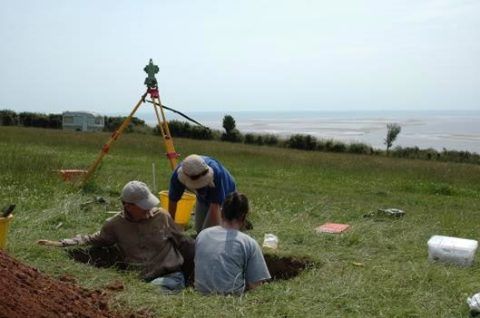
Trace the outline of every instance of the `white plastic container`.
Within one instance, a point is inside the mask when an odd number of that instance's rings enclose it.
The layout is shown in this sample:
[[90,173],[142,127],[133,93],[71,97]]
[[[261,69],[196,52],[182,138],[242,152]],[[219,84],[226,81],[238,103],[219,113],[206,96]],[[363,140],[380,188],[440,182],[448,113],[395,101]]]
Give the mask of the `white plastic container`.
[[478,241],[474,240],[445,236],[435,235],[428,240],[429,259],[433,261],[437,261],[464,266],[471,266],[473,262],[476,250],[478,246]]
[[278,247],[278,241],[279,241],[277,236],[273,234],[269,233],[268,233],[264,235],[263,247],[274,249],[277,249]]

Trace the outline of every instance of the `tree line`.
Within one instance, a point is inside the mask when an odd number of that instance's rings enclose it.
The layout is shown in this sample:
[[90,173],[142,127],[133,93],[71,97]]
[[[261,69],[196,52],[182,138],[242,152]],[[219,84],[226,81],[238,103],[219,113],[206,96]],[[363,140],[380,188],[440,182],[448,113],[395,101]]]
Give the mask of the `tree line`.
[[16,112],[9,110],[0,110],[0,122],[2,126],[14,126],[37,127],[43,128],[62,129],[62,114],[43,114],[28,112],[22,112],[18,114]]
[[[0,110],[0,125],[5,126],[17,126],[41,128],[62,129],[62,114],[49,114],[29,112],[21,112],[17,114],[16,112],[9,110]],[[105,125],[103,131],[112,132],[116,130],[127,117],[123,116],[104,116]],[[126,132],[148,132],[152,129],[147,126],[145,122],[139,118],[133,117],[129,125],[126,129]]]
[[240,143],[282,147],[302,150],[371,155],[382,155],[400,158],[419,159],[452,162],[480,164],[480,155],[474,152],[450,150],[445,149],[438,151],[432,148],[425,149],[421,149],[417,147],[403,147],[399,146],[393,147],[393,144],[401,131],[401,126],[395,123],[390,123],[386,125],[387,130],[384,142],[386,146],[386,150],[375,149],[369,145],[361,142],[345,143],[337,140],[329,139],[319,139],[311,135],[305,134],[295,134],[283,139],[271,134],[260,134],[250,133],[242,134],[236,127],[236,123],[234,119],[231,115],[226,115],[223,119],[223,127],[224,131],[212,130],[208,128],[192,125],[188,123],[174,120],[169,122],[170,129],[172,136],[177,137],[197,139],[217,140]]
[[[173,137],[207,140],[216,140],[228,142],[251,144],[263,146],[272,146],[311,151],[317,151],[341,153],[349,153],[369,155],[385,155],[400,158],[418,159],[453,162],[480,164],[480,155],[474,152],[450,150],[444,148],[441,152],[431,148],[423,149],[416,147],[393,147],[393,144],[402,128],[397,124],[387,124],[387,136],[384,141],[387,150],[374,149],[370,145],[358,142],[346,143],[331,139],[320,139],[307,134],[294,134],[285,139],[272,134],[242,133],[236,128],[235,119],[230,115],[225,115],[222,124],[224,131],[216,130],[176,120],[169,121],[169,128]],[[18,126],[62,129],[62,114],[44,114],[24,112],[18,114],[9,110],[0,110],[0,124],[4,126]],[[154,128],[147,125],[143,120],[134,117],[125,132],[129,133],[134,132],[146,134],[160,134],[158,126]],[[105,124],[104,131],[114,132],[127,117],[113,117],[105,116]]]

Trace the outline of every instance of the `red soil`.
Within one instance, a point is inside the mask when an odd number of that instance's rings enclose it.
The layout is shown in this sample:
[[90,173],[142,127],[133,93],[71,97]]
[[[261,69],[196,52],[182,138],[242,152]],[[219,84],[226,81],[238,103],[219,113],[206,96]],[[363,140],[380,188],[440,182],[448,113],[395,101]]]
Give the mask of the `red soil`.
[[[108,299],[106,293],[100,290],[88,290],[80,287],[74,284],[74,279],[65,278],[60,280],[54,279],[40,272],[36,269],[25,265],[8,256],[5,252],[0,251],[0,318],[51,317],[124,317],[129,315],[120,315],[109,310],[108,305]],[[130,317],[135,317],[135,315],[130,315]]]

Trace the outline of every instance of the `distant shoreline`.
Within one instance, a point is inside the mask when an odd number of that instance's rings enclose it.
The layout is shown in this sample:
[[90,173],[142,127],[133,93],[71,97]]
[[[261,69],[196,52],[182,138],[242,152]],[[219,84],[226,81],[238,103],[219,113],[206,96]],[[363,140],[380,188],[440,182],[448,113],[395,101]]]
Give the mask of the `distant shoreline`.
[[[273,134],[283,138],[296,134],[308,134],[320,139],[332,139],[348,143],[355,142],[366,143],[377,149],[383,149],[387,123],[395,122],[400,124],[402,130],[395,144],[404,147],[432,148],[438,151],[445,149],[480,153],[480,111],[420,111],[416,112],[408,111],[390,111],[334,112],[305,111],[295,112],[240,112],[192,112],[186,114],[212,129],[223,130],[222,125],[223,116],[227,113],[235,117],[237,128],[243,133]],[[153,113],[141,112],[136,115],[151,126],[155,126],[156,120]],[[168,120],[174,119],[184,121],[185,119],[168,111],[166,115]]]

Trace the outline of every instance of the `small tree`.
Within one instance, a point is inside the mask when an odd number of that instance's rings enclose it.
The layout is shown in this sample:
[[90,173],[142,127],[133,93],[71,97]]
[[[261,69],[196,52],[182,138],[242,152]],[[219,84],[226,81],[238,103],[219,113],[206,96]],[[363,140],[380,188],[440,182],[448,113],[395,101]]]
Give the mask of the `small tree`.
[[401,127],[398,124],[394,123],[389,123],[391,124],[387,124],[387,135],[384,142],[385,143],[387,147],[386,146],[387,155],[389,152],[389,150],[393,144],[393,143],[396,139],[398,135],[401,131]]
[[230,115],[225,115],[223,119],[223,127],[226,131],[226,133],[227,135],[231,133],[236,126],[236,124],[234,118]]
[[243,136],[235,127],[235,122],[234,118],[230,115],[225,115],[223,121],[223,128],[224,128],[226,132],[221,135],[221,140],[223,141],[238,142],[242,142],[243,140]]

